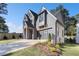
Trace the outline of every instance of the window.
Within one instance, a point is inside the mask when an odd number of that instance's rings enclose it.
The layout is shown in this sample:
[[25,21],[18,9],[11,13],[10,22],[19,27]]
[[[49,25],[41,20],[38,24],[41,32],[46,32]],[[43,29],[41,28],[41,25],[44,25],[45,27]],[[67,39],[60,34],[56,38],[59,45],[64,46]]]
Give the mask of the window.
[[32,18],[32,14],[29,12],[28,14],[29,18]]
[[39,17],[39,22],[41,22],[45,20],[45,13],[42,13]]
[[27,17],[25,17],[23,23],[23,25],[26,25]]
[[39,17],[39,22],[42,22],[43,20],[43,15],[42,13]]

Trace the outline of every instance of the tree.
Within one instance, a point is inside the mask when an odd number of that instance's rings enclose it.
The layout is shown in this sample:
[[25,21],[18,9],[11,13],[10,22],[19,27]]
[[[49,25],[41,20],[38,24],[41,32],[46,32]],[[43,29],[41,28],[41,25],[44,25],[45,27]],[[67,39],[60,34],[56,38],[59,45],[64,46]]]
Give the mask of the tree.
[[70,24],[74,26],[75,27],[76,27],[77,21],[77,20],[73,15],[70,19],[71,24],[70,22]]
[[63,5],[59,5],[56,9],[56,11],[60,11],[61,14],[63,18],[64,26],[65,24],[65,30],[67,28],[66,24],[67,25],[69,21],[69,12],[65,7],[64,9]]
[[75,17],[78,23],[79,23],[79,14],[77,14],[73,17]]
[[[62,6],[64,5],[60,5],[57,7],[55,8],[57,9],[51,10],[52,13],[59,12],[61,13],[63,19],[65,31],[66,32],[67,32],[67,29],[69,25],[70,20],[68,19],[70,18],[69,15],[69,11]],[[66,34],[66,33],[65,33],[65,34]]]
[[7,8],[7,4],[5,3],[0,3],[0,14],[7,14],[8,13]]
[[19,34],[19,38],[22,38],[22,34]]
[[74,36],[76,33],[76,25],[77,21],[75,17],[71,17],[70,20],[67,30],[67,33],[66,34],[70,36]]
[[68,29],[68,32],[67,32],[69,36],[73,36],[75,33],[75,27],[72,25],[70,25]]
[[64,28],[65,33],[63,34],[67,35],[71,35],[75,34],[75,29],[77,21],[75,18],[76,17],[71,17],[69,16],[69,12],[65,7],[64,9],[63,5],[58,5],[60,6],[56,7],[56,9],[50,11],[53,13],[58,12],[58,10],[61,14],[63,19],[64,25],[65,30]]
[[12,39],[15,39],[15,36],[13,34]]
[[[5,24],[6,22],[4,17],[0,16],[0,32],[9,32],[8,26]],[[5,14],[6,15],[8,11],[7,10],[7,4],[3,3],[0,3],[0,14]]]
[[8,26],[4,23],[7,23],[5,22],[5,18],[4,18],[0,16],[0,32],[9,32]]
[[63,21],[68,20],[69,15],[69,11],[62,6],[64,5],[58,5],[60,6],[56,7],[57,8],[49,11],[52,13],[59,11],[63,17],[64,18]]

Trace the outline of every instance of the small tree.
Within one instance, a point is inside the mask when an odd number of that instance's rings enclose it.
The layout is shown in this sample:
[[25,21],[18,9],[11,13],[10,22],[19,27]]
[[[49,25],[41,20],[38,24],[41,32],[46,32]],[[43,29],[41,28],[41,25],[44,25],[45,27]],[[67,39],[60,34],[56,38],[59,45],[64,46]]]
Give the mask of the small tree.
[[13,34],[12,39],[15,39],[15,36]]
[[48,41],[49,42],[51,42],[51,34],[49,32]]

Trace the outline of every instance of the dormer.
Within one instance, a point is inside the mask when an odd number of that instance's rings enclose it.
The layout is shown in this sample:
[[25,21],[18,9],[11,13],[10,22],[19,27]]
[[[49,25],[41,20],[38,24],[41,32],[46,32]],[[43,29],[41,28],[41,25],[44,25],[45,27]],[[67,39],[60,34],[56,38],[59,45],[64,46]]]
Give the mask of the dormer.
[[31,21],[33,19],[33,15],[31,11],[32,10],[28,10],[27,16],[28,15],[30,19]]
[[29,18],[31,23],[35,26],[36,26],[36,23],[38,15],[34,12],[32,10],[28,10],[28,13],[27,14]]
[[45,8],[43,6],[41,10],[41,11],[38,16],[40,16],[38,18],[39,20],[39,24],[38,24],[40,28],[47,26],[46,25],[46,18],[47,12]]

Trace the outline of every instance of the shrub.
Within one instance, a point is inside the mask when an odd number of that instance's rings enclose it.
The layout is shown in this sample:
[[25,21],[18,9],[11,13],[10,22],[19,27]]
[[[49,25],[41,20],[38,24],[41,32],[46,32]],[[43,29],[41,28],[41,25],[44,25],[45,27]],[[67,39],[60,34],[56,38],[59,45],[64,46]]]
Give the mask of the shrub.
[[3,39],[8,39],[8,37],[6,36],[4,36]]
[[49,32],[48,41],[49,42],[51,42],[51,34]]
[[12,39],[15,39],[15,36],[13,34]]
[[23,38],[21,34],[20,33],[19,38]]
[[48,46],[51,46],[51,42],[48,42]]
[[56,48],[54,47],[49,47],[50,51],[52,52],[56,52]]
[[67,39],[65,39],[65,43],[76,43],[76,41],[74,37],[73,39],[71,38]]
[[55,47],[57,48],[60,48],[60,45],[58,44],[57,43]]

